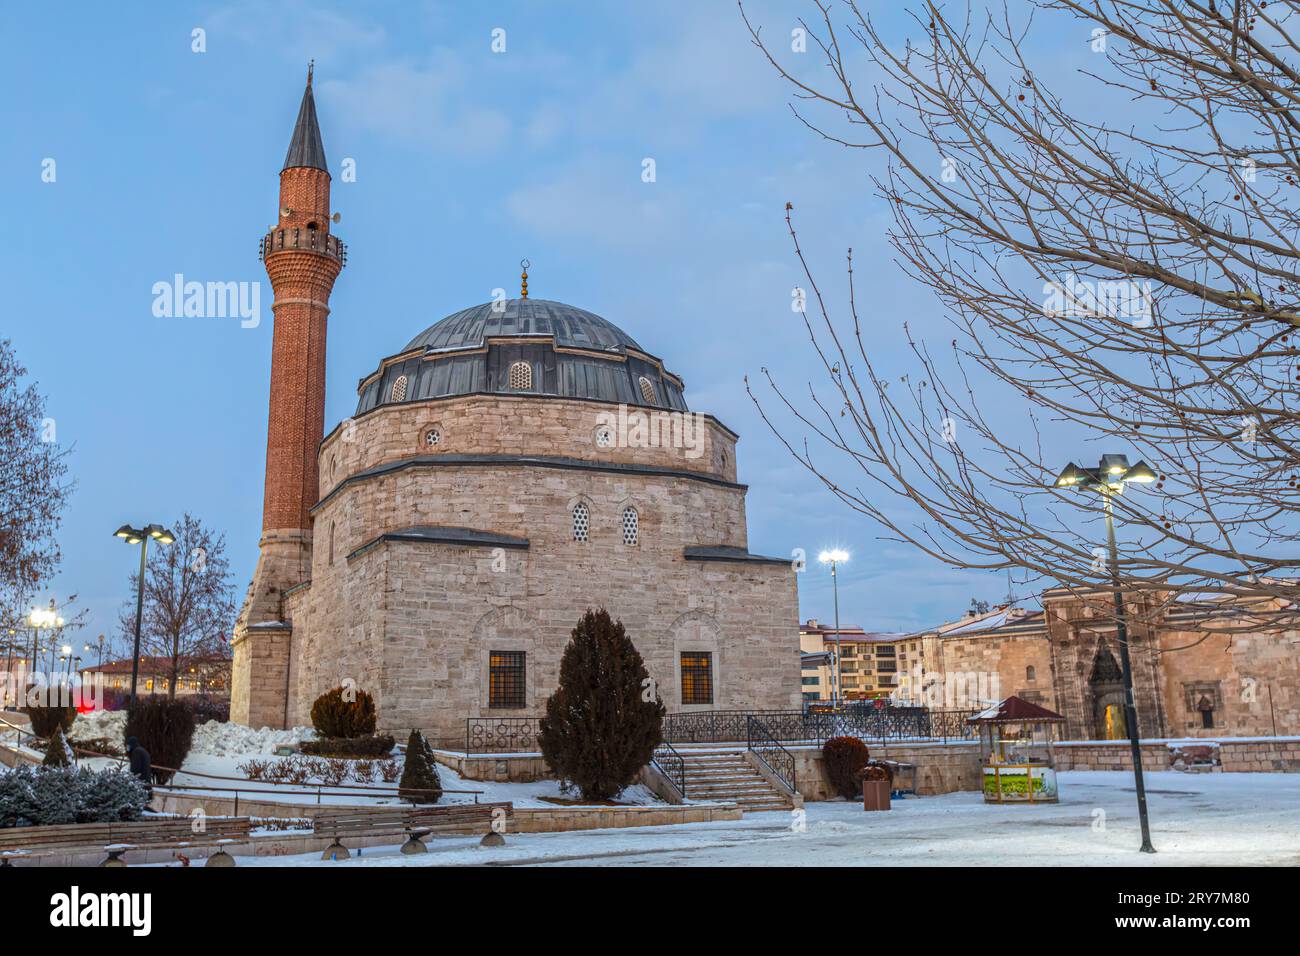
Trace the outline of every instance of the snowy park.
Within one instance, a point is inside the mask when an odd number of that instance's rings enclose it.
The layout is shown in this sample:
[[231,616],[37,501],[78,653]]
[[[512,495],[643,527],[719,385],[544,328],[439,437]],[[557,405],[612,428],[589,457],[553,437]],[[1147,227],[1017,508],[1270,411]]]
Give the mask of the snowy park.
[[1116,772],[1062,772],[1060,803],[1031,806],[988,806],[977,792],[896,800],[888,813],[865,813],[859,803],[832,801],[807,804],[801,818],[797,811],[746,814],[741,821],[611,830],[506,835],[506,846],[481,848],[477,836],[431,839],[427,855],[403,856],[396,845],[366,849],[348,861],[322,861],[319,854],[242,860],[240,865],[351,867],[428,866],[998,866],[1300,866],[1300,778],[1294,775],[1153,773],[1146,777],[1156,855],[1139,854],[1132,774]]

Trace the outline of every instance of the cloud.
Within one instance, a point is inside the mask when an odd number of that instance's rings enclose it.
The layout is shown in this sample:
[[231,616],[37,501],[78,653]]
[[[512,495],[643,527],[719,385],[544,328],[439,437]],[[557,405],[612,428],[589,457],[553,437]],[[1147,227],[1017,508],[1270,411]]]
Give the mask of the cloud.
[[380,134],[398,142],[435,148],[442,153],[475,154],[499,148],[510,135],[510,120],[498,110],[468,106],[473,102],[467,72],[453,53],[440,49],[426,66],[407,61],[383,62],[366,67],[352,80],[330,80],[322,85],[322,97],[327,97],[335,114],[356,128]]

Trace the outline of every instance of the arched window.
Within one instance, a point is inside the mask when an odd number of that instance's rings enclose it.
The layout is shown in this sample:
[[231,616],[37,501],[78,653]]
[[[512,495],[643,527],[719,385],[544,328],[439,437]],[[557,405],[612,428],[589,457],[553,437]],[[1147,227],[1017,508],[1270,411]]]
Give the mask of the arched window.
[[653,383],[648,378],[641,376],[638,381],[641,394],[644,401],[648,404],[653,405],[657,404],[656,393]]
[[515,391],[532,389],[532,369],[530,363],[519,361],[511,364],[509,368],[509,388]]
[[636,546],[638,542],[639,522],[639,516],[635,507],[627,506],[622,513],[622,531],[623,543],[628,546]]
[[335,526],[333,522],[331,522],[329,530],[328,549],[328,562],[333,565],[335,552]]
[[408,382],[408,378],[405,374],[397,378],[393,383],[391,390],[391,401],[396,402],[401,402],[405,400],[407,394]]
[[590,521],[589,511],[586,503],[580,502],[574,506],[572,514],[572,532],[574,541],[583,542],[588,541]]
[[1036,679],[1036,668],[1032,665],[1026,666],[1026,680],[1033,681]]

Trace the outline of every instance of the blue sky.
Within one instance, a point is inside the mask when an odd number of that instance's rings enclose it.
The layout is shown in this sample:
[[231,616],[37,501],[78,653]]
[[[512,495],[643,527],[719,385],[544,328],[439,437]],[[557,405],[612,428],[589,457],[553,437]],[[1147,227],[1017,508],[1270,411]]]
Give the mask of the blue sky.
[[[907,370],[901,323],[948,338],[935,299],[900,273],[884,234],[890,218],[867,179],[879,160],[821,141],[793,120],[787,90],[749,43],[734,3],[345,3],[309,3],[8,5],[0,49],[5,148],[0,153],[0,267],[8,305],[2,327],[47,398],[78,485],[63,526],[64,565],[53,594],[77,592],[92,616],[84,636],[113,632],[134,554],[110,535],[121,522],[170,521],[187,509],[226,532],[240,595],[252,571],[260,525],[271,332],[269,285],[256,255],[257,239],[276,215],[278,176],[310,59],[315,57],[317,103],[350,261],[333,291],[328,350],[327,431],[354,409],[356,381],[425,326],[504,287],[514,292],[522,256],[532,259],[531,294],[588,308],[620,325],[685,378],[690,407],[714,414],[740,434],[739,477],[747,483],[751,551],[780,555],[838,545],[854,553],[841,578],[841,619],[873,629],[917,628],[960,614],[973,595],[994,600],[1006,591],[1005,578],[951,571],[897,544],[838,503],[783,451],[759,419],[742,386],[764,366],[795,389],[816,375],[815,360],[789,296],[800,279],[784,227],[784,204],[793,201],[805,250],[829,281],[840,281],[845,247],[853,246],[861,289],[869,290],[873,358],[886,369]],[[199,281],[262,281],[264,321],[253,330],[232,319],[156,318],[151,287],[177,273]],[[831,619],[830,577],[814,566],[800,577],[801,616]],[[774,36],[787,35],[806,3],[757,2],[748,9]],[[491,53],[491,30],[506,29],[506,53]],[[355,159],[357,182],[340,182],[339,163]],[[207,52],[191,52],[191,30],[205,29]],[[640,179],[645,157],[656,162],[657,182]],[[41,182],[46,157],[56,160],[57,181]]]

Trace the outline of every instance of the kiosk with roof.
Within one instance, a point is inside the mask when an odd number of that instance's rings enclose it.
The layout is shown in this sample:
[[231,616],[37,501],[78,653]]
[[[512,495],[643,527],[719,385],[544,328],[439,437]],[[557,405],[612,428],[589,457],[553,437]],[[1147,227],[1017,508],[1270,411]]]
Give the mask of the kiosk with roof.
[[984,800],[996,803],[1057,803],[1058,795],[1052,744],[1055,724],[1065,722],[1061,715],[1012,695],[968,719],[968,723],[978,728],[980,736]]

